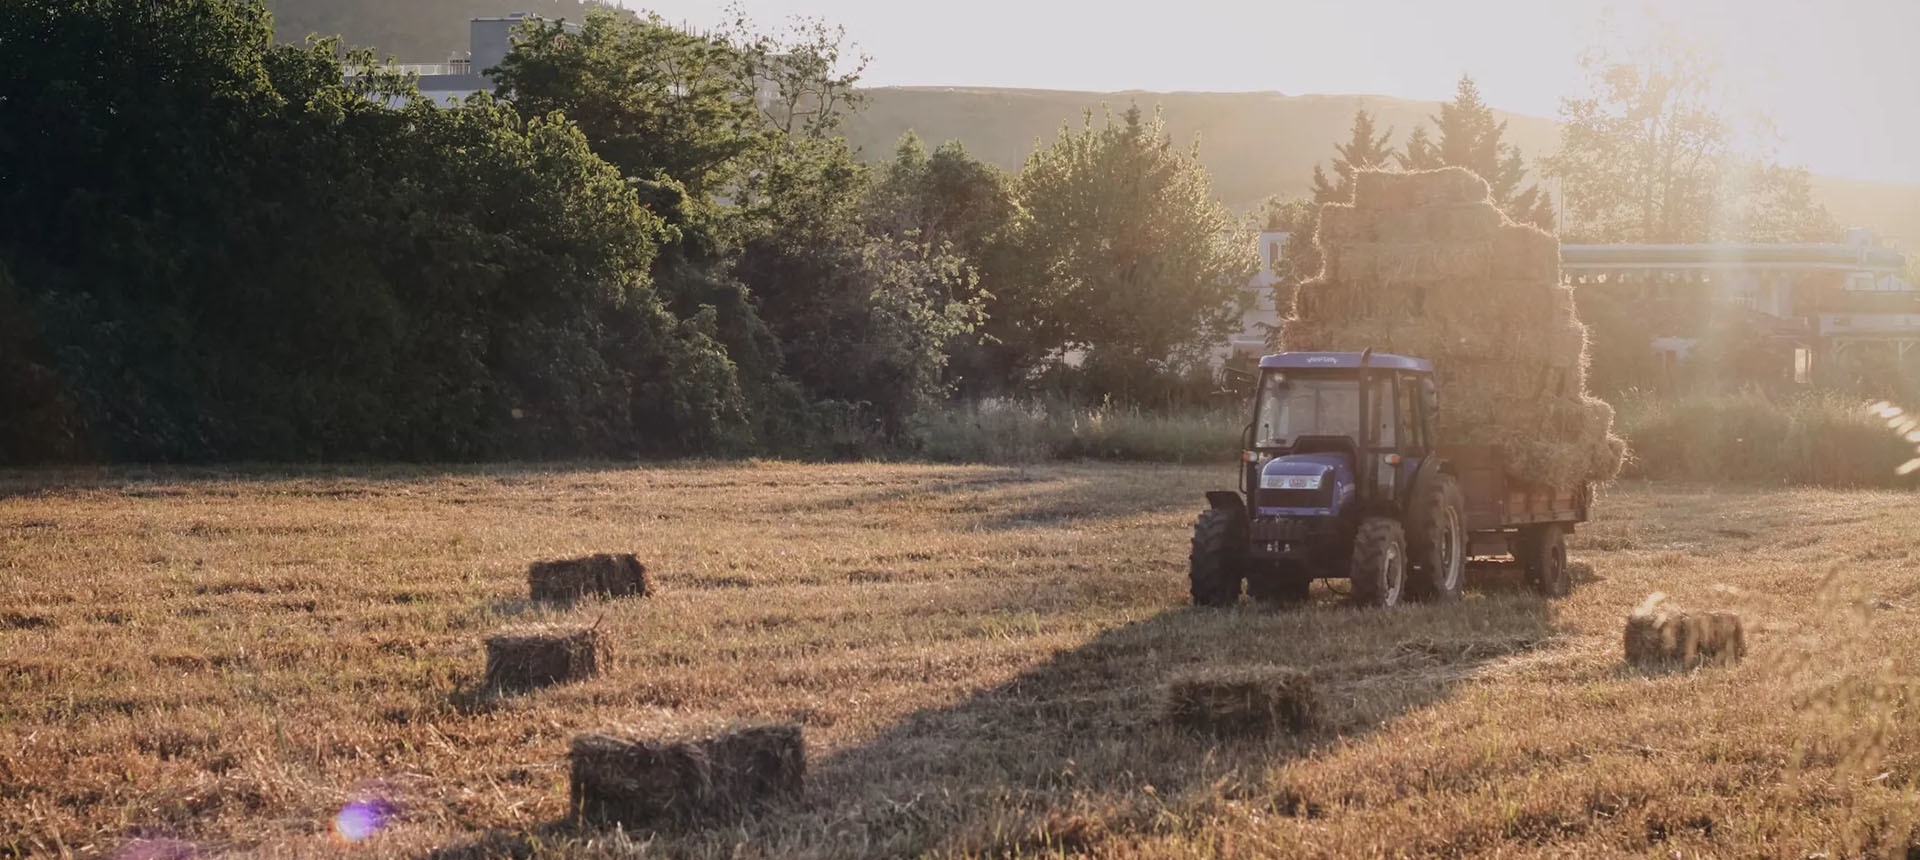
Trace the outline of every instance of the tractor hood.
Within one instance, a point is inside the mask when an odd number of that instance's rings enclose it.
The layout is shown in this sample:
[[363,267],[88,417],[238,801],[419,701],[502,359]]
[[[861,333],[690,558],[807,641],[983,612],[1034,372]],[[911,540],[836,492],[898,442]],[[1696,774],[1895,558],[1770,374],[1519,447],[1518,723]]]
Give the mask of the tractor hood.
[[1263,465],[1255,495],[1256,514],[1264,516],[1330,516],[1345,508],[1355,492],[1352,468],[1345,455],[1331,452],[1317,452],[1276,457]]

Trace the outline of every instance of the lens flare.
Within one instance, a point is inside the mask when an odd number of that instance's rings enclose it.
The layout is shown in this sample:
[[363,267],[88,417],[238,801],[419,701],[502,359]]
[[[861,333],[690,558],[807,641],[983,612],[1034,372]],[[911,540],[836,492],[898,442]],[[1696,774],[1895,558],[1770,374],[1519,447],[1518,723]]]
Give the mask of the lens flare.
[[385,826],[396,811],[390,803],[378,799],[354,801],[342,809],[333,820],[334,834],[346,842],[357,843],[368,839]]

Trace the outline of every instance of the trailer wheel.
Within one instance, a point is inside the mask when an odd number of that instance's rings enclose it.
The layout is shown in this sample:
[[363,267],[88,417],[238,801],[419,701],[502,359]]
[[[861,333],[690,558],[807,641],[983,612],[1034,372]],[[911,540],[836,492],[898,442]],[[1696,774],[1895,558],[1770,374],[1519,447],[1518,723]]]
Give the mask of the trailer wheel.
[[1255,571],[1249,571],[1246,576],[1246,591],[1249,596],[1262,603],[1272,605],[1285,605],[1301,603],[1307,601],[1313,579],[1305,572],[1292,565],[1282,565]]
[[1526,572],[1528,582],[1539,593],[1550,598],[1566,597],[1571,591],[1572,585],[1565,541],[1565,530],[1557,525],[1529,526],[1520,532],[1516,554]]
[[1416,492],[1408,522],[1408,545],[1411,573],[1408,580],[1408,591],[1414,599],[1430,602],[1452,602],[1461,596],[1465,579],[1466,539],[1463,512],[1464,502],[1456,480],[1450,475],[1435,473]]
[[1190,556],[1190,582],[1192,599],[1197,606],[1231,607],[1239,598],[1244,571],[1243,555],[1245,544],[1243,519],[1230,511],[1211,509],[1200,514],[1195,523]]
[[1391,608],[1399,603],[1405,589],[1407,565],[1404,529],[1399,521],[1386,517],[1369,517],[1362,522],[1356,536],[1350,572],[1352,600],[1357,606]]

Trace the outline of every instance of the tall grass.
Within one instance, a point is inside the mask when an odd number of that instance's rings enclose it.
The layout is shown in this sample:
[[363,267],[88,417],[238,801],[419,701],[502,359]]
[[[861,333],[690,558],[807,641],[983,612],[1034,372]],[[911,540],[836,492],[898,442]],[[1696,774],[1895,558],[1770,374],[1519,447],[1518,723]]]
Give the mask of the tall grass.
[[[1911,486],[1915,481],[1894,471],[1915,456],[1914,447],[1857,397],[1817,393],[1782,398],[1752,393],[1668,398],[1637,394],[1617,399],[1617,431],[1628,439],[1633,455],[1625,474],[1637,478],[1842,487]],[[1165,413],[1111,405],[1089,407],[1060,402],[998,399],[954,406],[923,420],[917,429],[917,454],[935,461],[1007,463],[1084,459],[1193,463],[1226,462],[1236,457],[1244,415],[1232,409]]]
[[1895,470],[1913,456],[1913,445],[1889,428],[1886,420],[1870,412],[1865,400],[1834,394],[1815,393],[1776,399],[1756,392],[1670,399],[1633,395],[1619,400],[1618,431],[1628,439],[1634,455],[1625,474],[1635,477],[1849,487],[1910,485],[1911,481],[1896,475]]
[[964,462],[1035,462],[1049,460],[1090,459],[1187,463],[1230,461],[1238,455],[1240,431],[1246,417],[1238,412],[1211,410],[1163,413],[1112,405],[1088,407],[1059,402],[996,399],[955,406],[924,420],[918,428],[919,453],[930,460]]

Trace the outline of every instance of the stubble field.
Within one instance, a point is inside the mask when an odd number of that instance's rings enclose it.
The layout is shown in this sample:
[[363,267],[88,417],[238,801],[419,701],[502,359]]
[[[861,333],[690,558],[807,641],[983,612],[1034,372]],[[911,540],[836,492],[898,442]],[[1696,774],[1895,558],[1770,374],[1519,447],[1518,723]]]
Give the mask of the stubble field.
[[[1908,493],[1615,486],[1571,545],[1580,572],[1571,598],[1541,601],[1506,570],[1477,570],[1460,605],[1358,613],[1322,586],[1305,609],[1191,610],[1185,596],[1186,535],[1202,491],[1232,482],[1229,469],[1100,465],[1017,468],[748,464],[556,469],[44,472],[0,474],[0,856],[964,856],[1904,856],[1917,839],[1919,757],[1909,704],[1920,640],[1920,524]],[[565,749],[573,733],[615,726],[672,734],[748,719],[803,724],[810,757],[806,796],[743,822],[655,833],[605,834],[568,827]],[[1323,700],[1320,727],[1304,735],[1222,740],[1169,728],[1154,718],[1153,695],[1168,680],[1207,666],[1291,665],[1310,672]],[[613,641],[613,667],[590,680],[478,705],[482,637],[504,625],[543,619],[595,624]],[[1738,665],[1650,675],[1621,666],[1623,615],[1655,589],[1689,606],[1742,611],[1753,651]],[[526,602],[525,564],[535,559],[620,550],[642,555],[660,587],[657,596],[546,610]],[[377,800],[396,815],[362,844],[342,841],[332,823],[346,803]]]

